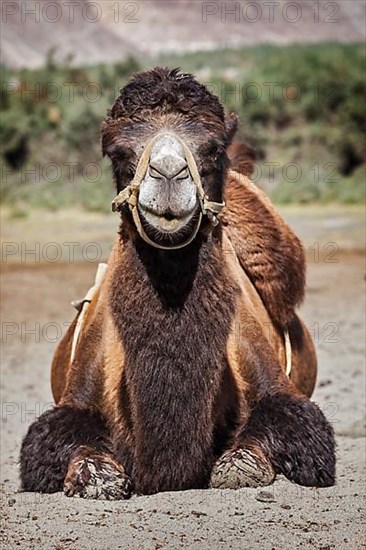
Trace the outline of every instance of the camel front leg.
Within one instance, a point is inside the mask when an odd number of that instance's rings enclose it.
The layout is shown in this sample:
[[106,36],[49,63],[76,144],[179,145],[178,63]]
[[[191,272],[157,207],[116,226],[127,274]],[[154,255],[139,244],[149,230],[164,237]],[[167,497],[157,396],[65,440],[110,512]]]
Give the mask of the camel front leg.
[[91,410],[67,406],[60,406],[46,412],[31,425],[23,441],[20,456],[22,490],[50,493],[64,490],[66,496],[79,496],[84,498],[113,499],[129,498],[131,494],[131,482],[124,470],[123,466],[116,461],[114,457],[106,426],[100,414]]
[[266,396],[259,401],[253,410],[247,424],[240,430],[233,446],[215,463],[211,478],[211,486],[225,488],[266,485],[273,481],[276,473],[282,474],[295,483],[306,486],[327,487],[335,484],[335,446],[333,430],[318,406],[307,398],[297,395],[277,394]]

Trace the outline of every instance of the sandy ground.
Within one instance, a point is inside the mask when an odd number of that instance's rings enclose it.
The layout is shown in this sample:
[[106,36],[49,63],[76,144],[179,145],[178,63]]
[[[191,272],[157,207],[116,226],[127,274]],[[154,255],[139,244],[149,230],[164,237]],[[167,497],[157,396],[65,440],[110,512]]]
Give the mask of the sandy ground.
[[[81,297],[93,280],[96,261],[105,257],[111,244],[116,221],[112,216],[82,215],[73,213],[34,215],[25,220],[8,220],[3,232],[2,307],[2,362],[1,487],[0,498],[2,522],[0,533],[3,549],[74,549],[225,549],[366,549],[364,533],[365,457],[365,419],[364,316],[365,312],[363,240],[363,214],[357,210],[289,210],[284,214],[304,240],[308,255],[308,295],[301,312],[313,331],[318,349],[320,366],[317,386],[314,396],[334,426],[338,443],[338,482],[334,488],[314,490],[297,486],[279,478],[270,488],[260,489],[189,491],[134,498],[125,502],[104,502],[68,499],[61,494],[47,495],[19,492],[18,458],[21,439],[30,423],[52,403],[49,379],[49,365],[56,342],[73,316],[70,300]],[[34,246],[35,255],[28,252]]]

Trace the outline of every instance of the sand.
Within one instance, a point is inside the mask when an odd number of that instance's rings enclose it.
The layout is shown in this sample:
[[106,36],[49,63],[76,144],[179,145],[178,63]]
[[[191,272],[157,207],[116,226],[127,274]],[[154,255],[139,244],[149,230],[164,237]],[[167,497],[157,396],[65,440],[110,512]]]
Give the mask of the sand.
[[[259,489],[188,491],[133,498],[125,502],[92,501],[69,499],[62,494],[46,495],[19,492],[18,461],[20,444],[29,424],[44,410],[52,405],[49,376],[50,363],[56,340],[74,315],[69,300],[81,297],[93,280],[96,263],[87,259],[83,248],[87,242],[99,242],[103,260],[113,239],[116,218],[70,213],[36,216],[23,220],[10,220],[3,236],[3,251],[8,251],[2,271],[2,363],[1,486],[0,499],[2,523],[0,532],[3,549],[107,549],[286,549],[360,549],[366,547],[364,532],[365,459],[365,407],[364,316],[365,310],[363,242],[359,232],[363,227],[363,216],[357,211],[290,211],[284,213],[304,240],[308,255],[308,293],[301,313],[314,332],[319,356],[319,376],[313,399],[322,407],[335,429],[338,446],[337,485],[332,488],[316,490],[297,486],[280,477],[270,487]],[[46,242],[57,242],[63,251],[60,261],[52,262],[51,248],[47,248],[48,262],[42,256]],[[36,242],[41,243],[38,256],[22,256],[21,241],[29,247]],[[62,243],[77,241],[73,262],[67,256],[68,247]],[[9,242],[18,245],[19,250],[9,255]]]

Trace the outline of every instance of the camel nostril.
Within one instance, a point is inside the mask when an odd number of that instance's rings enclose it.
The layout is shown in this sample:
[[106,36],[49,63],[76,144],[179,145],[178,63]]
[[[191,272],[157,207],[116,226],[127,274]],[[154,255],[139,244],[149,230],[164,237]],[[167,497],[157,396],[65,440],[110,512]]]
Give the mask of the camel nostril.
[[170,181],[174,179],[185,179],[188,175],[188,168],[187,163],[185,159],[180,157],[169,155],[165,155],[160,157],[150,160],[149,169],[149,174],[152,178],[159,179],[165,178],[166,180]]

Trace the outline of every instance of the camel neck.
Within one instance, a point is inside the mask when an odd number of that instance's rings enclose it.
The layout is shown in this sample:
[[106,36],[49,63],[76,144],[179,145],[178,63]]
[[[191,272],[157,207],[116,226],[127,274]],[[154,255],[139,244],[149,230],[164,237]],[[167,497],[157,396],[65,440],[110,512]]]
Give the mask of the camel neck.
[[[125,361],[124,372],[125,385],[131,404],[131,423],[135,426],[136,452],[135,460],[138,491],[142,492],[205,486],[211,461],[214,457],[214,423],[212,413],[213,401],[218,392],[227,362],[226,345],[234,314],[237,287],[228,274],[222,256],[221,246],[214,242],[197,243],[196,247],[173,253],[148,250],[128,242],[120,265],[115,268],[111,289],[111,302],[112,314],[123,345]],[[188,460],[191,468],[185,468]]]
[[203,264],[209,262],[212,254],[216,253],[220,243],[207,242],[197,239],[188,246],[182,249],[174,251],[165,251],[152,248],[139,239],[135,244],[134,251],[136,256],[147,276],[149,282],[159,297],[163,306],[171,308],[178,308],[183,306],[194,285],[198,271],[202,269]]

